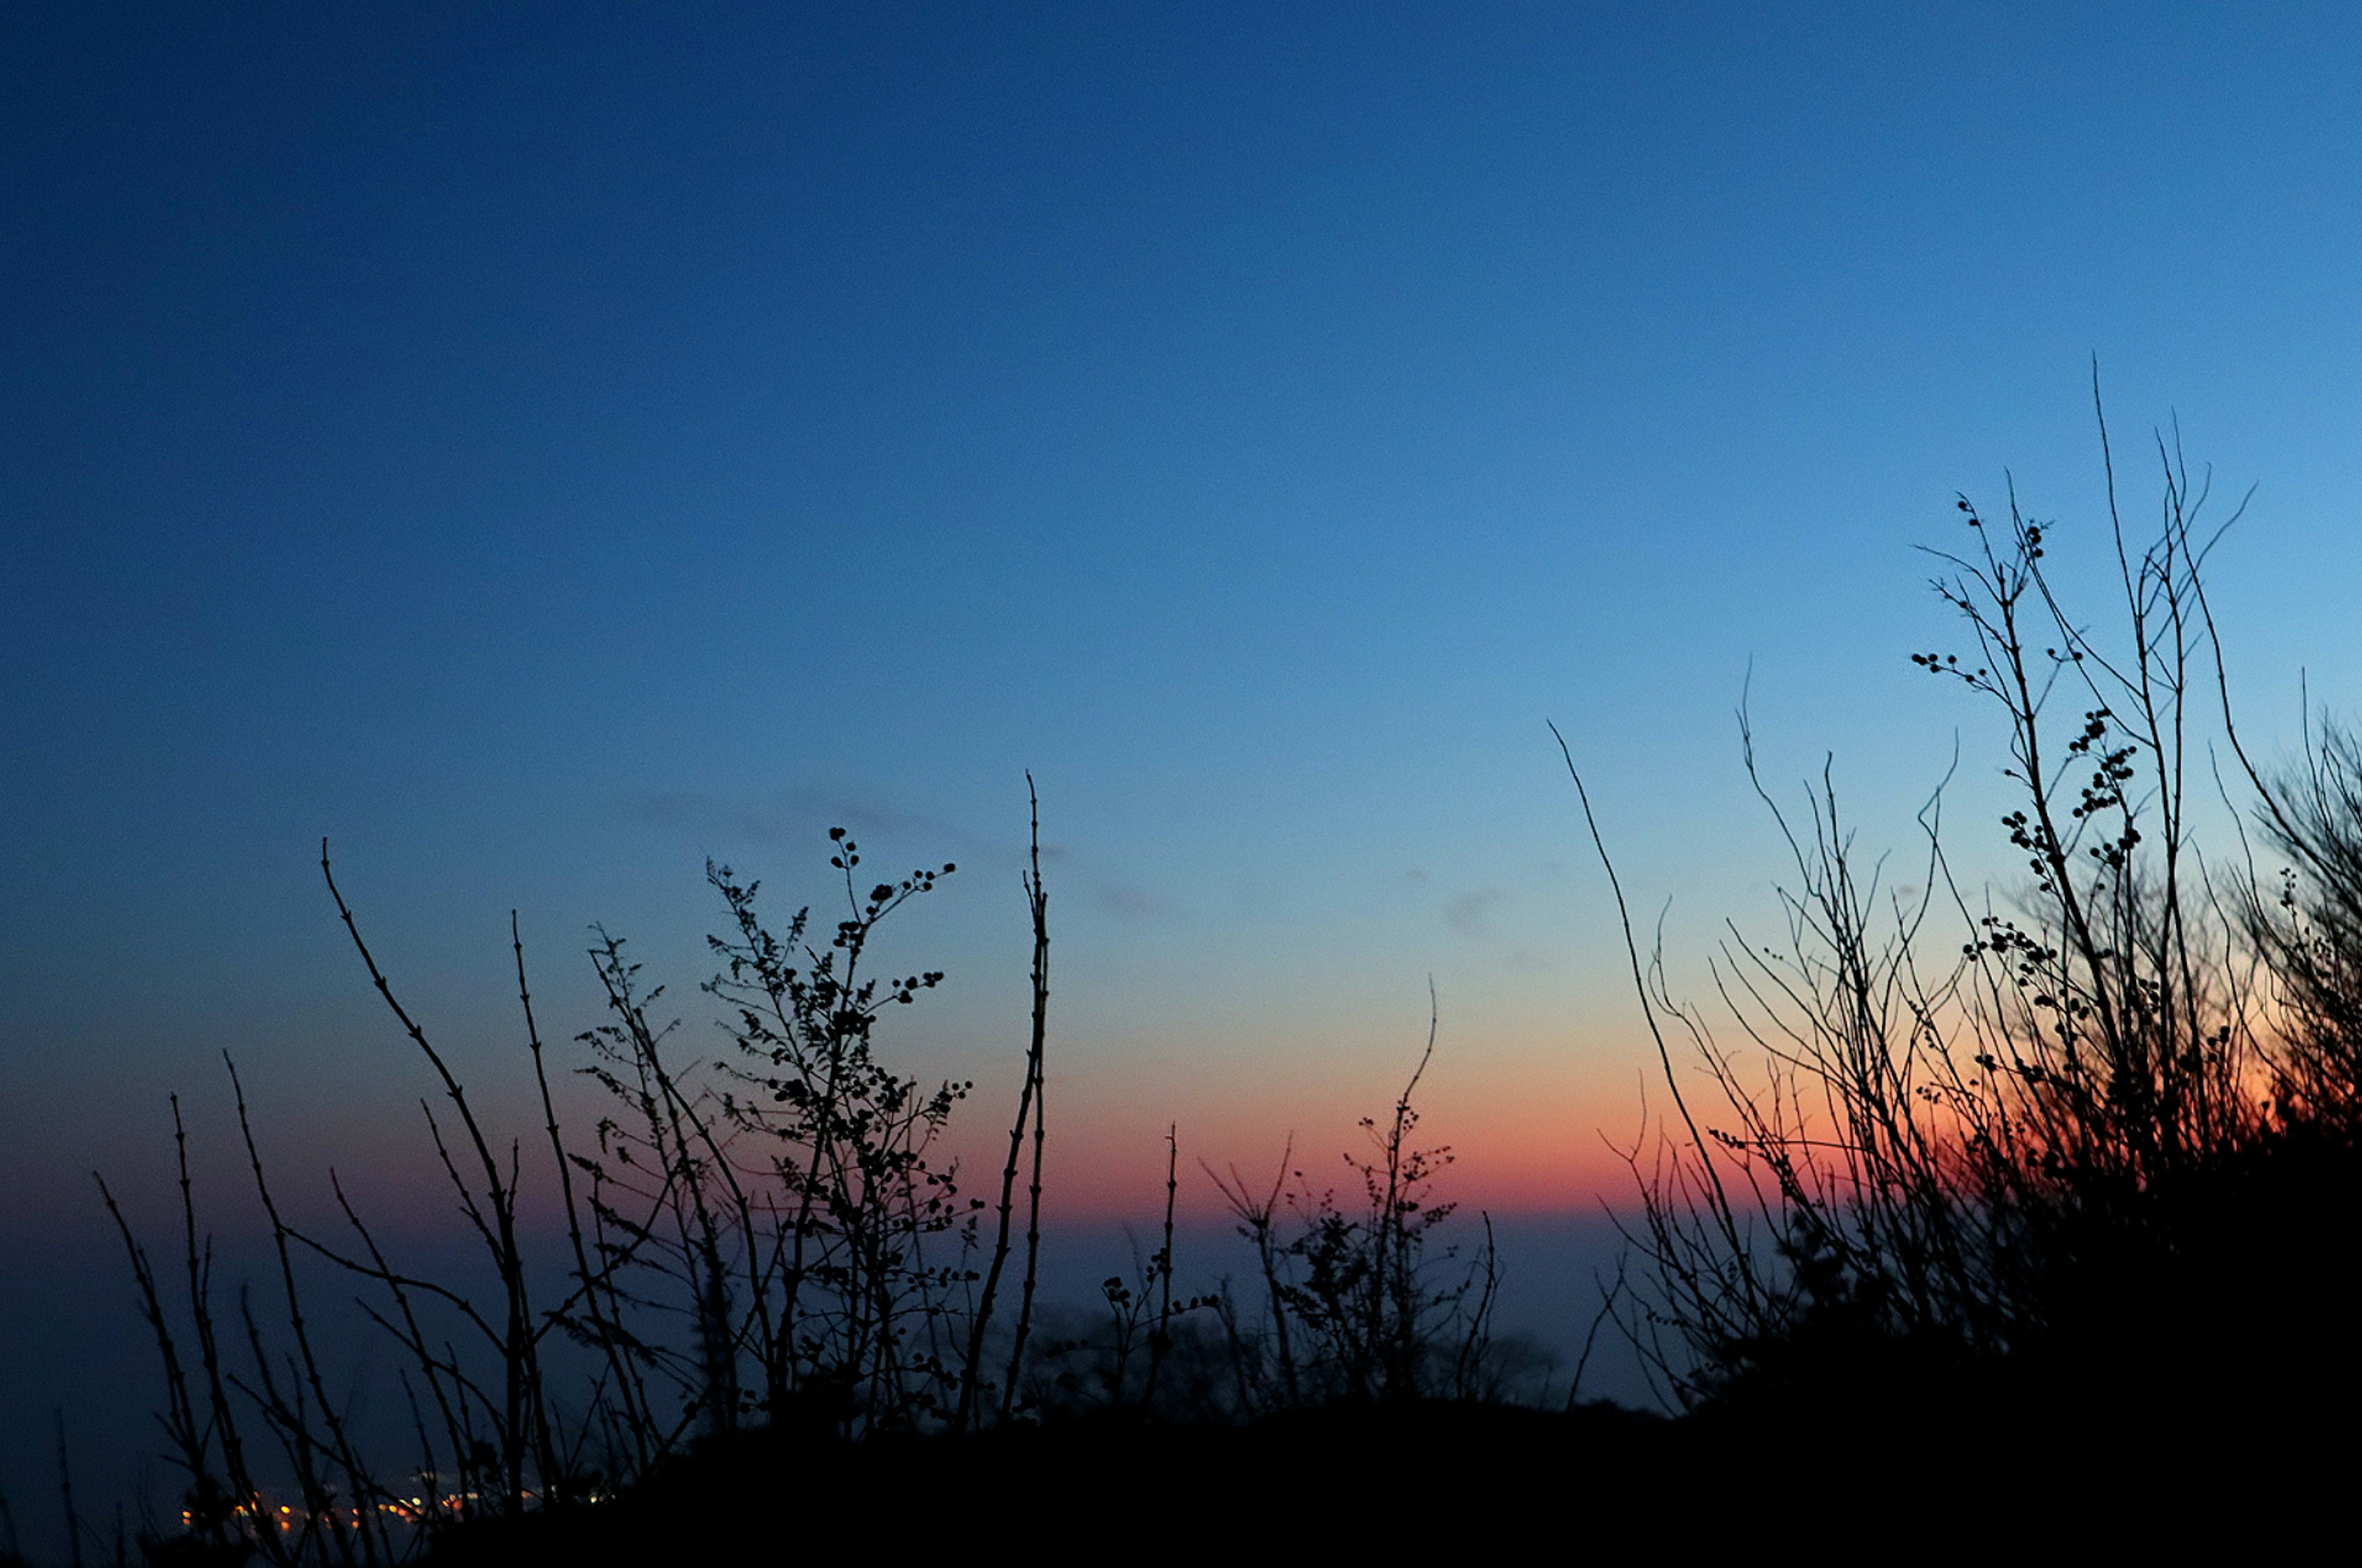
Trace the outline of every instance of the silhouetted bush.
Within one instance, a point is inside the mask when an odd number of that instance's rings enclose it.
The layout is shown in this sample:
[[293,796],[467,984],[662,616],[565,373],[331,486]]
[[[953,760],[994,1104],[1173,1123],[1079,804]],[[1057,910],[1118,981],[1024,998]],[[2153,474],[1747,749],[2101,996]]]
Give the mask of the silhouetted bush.
[[[1798,821],[1756,783],[1794,857],[1780,941],[1731,936],[1710,963],[1718,1016],[1673,997],[1661,958],[1630,955],[1673,1105],[1663,1136],[1633,1154],[1644,1202],[1631,1238],[1643,1264],[1621,1321],[1675,1403],[1710,1415],[1855,1433],[1926,1433],[1937,1423],[1996,1442],[2044,1426],[2090,1466],[2180,1443],[2218,1450],[2362,1388],[2340,1244],[2362,1190],[2356,1143],[2356,916],[2362,839],[2355,752],[2336,733],[2290,778],[2243,767],[2268,842],[2290,859],[2278,899],[2261,898],[2252,861],[2205,857],[2194,834],[2208,719],[2240,760],[2201,569],[2220,530],[2198,533],[2206,490],[2167,451],[2158,529],[2144,547],[2110,513],[2120,593],[2114,627],[2096,631],[2065,603],[2046,563],[2055,530],[2012,507],[1998,522],[1959,502],[1971,540],[1935,584],[1967,628],[1967,652],[1915,654],[1915,664],[1997,706],[2006,723],[2005,773],[2020,798],[2000,824],[2027,878],[2008,899],[1959,882],[1931,801],[1917,890],[1894,893],[1859,858],[1826,775]],[[1705,1074],[1702,1098],[1671,1041]]]
[[[1103,1285],[1098,1313],[1037,1305],[1050,948],[1037,812],[1024,889],[1033,937],[1030,1028],[997,1203],[965,1194],[940,1142],[971,1085],[907,1077],[877,1049],[877,1023],[944,977],[870,971],[877,928],[954,867],[870,884],[844,830],[830,833],[841,914],[767,924],[753,882],[709,864],[729,925],[712,943],[730,1054],[712,1062],[679,1048],[620,938],[596,933],[608,1021],[577,1037],[611,1106],[588,1142],[561,1129],[513,919],[518,985],[570,1264],[553,1299],[518,1231],[521,1153],[480,1125],[459,1077],[381,973],[323,854],[323,875],[370,978],[444,1090],[429,1137],[497,1287],[482,1297],[398,1267],[331,1174],[352,1241],[337,1246],[281,1219],[233,1067],[232,1088],[279,1275],[268,1327],[243,1289],[234,1329],[222,1322],[181,1130],[179,1255],[160,1271],[105,1183],[164,1373],[163,1431],[185,1482],[183,1528],[143,1539],[149,1562],[313,1563],[700,1559],[1007,1540],[1032,1551],[1326,1543],[1357,1530],[1479,1545],[1574,1496],[1592,1541],[1646,1543],[1669,1518],[1748,1529],[1842,1479],[1858,1531],[1925,1529],[1930,1488],[1973,1481],[1989,1529],[2017,1529],[2073,1488],[2119,1543],[2190,1467],[2320,1485],[2353,1446],[2305,1435],[2362,1392],[2345,1246],[2362,1197],[2362,741],[2328,725],[2291,768],[2263,770],[2239,742],[2204,580],[2206,488],[2166,448],[2158,529],[2138,540],[2110,502],[2117,597],[2104,630],[2071,609],[2048,564],[2053,525],[1959,503],[1970,537],[1934,584],[1962,625],[1965,651],[1916,653],[1914,664],[1999,712],[2014,802],[1998,826],[2024,882],[1998,891],[1956,875],[1936,797],[1909,890],[1859,857],[1828,770],[1795,813],[1762,785],[1742,707],[1743,763],[1792,857],[1778,941],[1731,934],[1708,961],[1716,1010],[1685,1003],[1639,944],[1606,864],[1672,1114],[1630,1154],[1642,1201],[1606,1308],[1683,1420],[1541,1400],[1548,1364],[1492,1332],[1500,1260],[1449,1241],[1451,1150],[1422,1145],[1416,1101],[1437,1037],[1335,1187],[1282,1157],[1269,1184],[1209,1169],[1253,1260],[1245,1284],[1188,1293],[1175,1250],[1180,1138],[1170,1127],[1161,1242]],[[373,1287],[368,1311],[402,1348],[416,1459],[390,1473],[363,1456],[314,1353],[295,1261],[309,1253]],[[2210,733],[2219,735],[2276,869],[2201,851]],[[589,1386],[558,1388],[550,1353],[563,1340],[590,1354]],[[265,1503],[266,1466],[292,1501]]]
[[1362,1120],[1370,1152],[1344,1156],[1355,1190],[1341,1203],[1335,1188],[1313,1184],[1293,1162],[1292,1142],[1269,1188],[1255,1188],[1234,1167],[1225,1175],[1209,1170],[1258,1264],[1259,1313],[1251,1319],[1230,1292],[1215,1304],[1224,1328],[1239,1408],[1252,1414],[1323,1404],[1465,1399],[1497,1391],[1490,1336],[1499,1266],[1487,1219],[1483,1253],[1473,1264],[1460,1264],[1457,1247],[1437,1244],[1436,1235],[1458,1207],[1435,1196],[1436,1184],[1454,1157],[1449,1148],[1421,1148],[1413,1138],[1420,1118],[1414,1099],[1436,1048],[1433,1010],[1426,1048],[1385,1121]]
[[[451,1062],[404,1007],[369,949],[323,849],[322,872],[371,981],[442,1085],[451,1122],[425,1107],[435,1153],[498,1283],[495,1301],[392,1263],[332,1171],[331,1184],[354,1239],[341,1247],[287,1223],[274,1199],[233,1065],[229,1070],[253,1179],[273,1230],[283,1312],[267,1328],[241,1288],[238,1336],[224,1333],[180,1126],[183,1301],[177,1305],[103,1180],[165,1373],[163,1428],[185,1483],[182,1526],[145,1540],[153,1561],[377,1563],[413,1557],[432,1536],[478,1521],[604,1504],[681,1452],[691,1436],[727,1434],[750,1418],[823,1441],[966,1422],[974,1390],[1014,1386],[1036,1283],[1048,938],[1037,822],[1026,890],[1034,934],[1034,1002],[1017,1126],[1034,1139],[1018,1323],[1011,1336],[992,1333],[993,1289],[1015,1250],[1015,1143],[991,1242],[933,1145],[969,1085],[923,1086],[887,1067],[873,1048],[878,1016],[940,983],[938,972],[878,978],[864,971],[875,927],[953,867],[862,889],[857,846],[833,829],[831,864],[844,889],[845,913],[818,927],[805,909],[775,935],[756,914],[755,884],[709,866],[732,926],[712,944],[724,969],[706,988],[731,1010],[734,1060],[681,1061],[619,940],[602,930],[590,955],[609,1002],[610,1021],[579,1036],[613,1105],[589,1148],[568,1142],[558,1121],[517,936],[517,982],[572,1265],[554,1299],[544,1295],[516,1218],[522,1144],[501,1158]],[[391,1472],[363,1457],[315,1355],[298,1281],[299,1251],[326,1261],[380,1293],[364,1309],[406,1353],[401,1379],[417,1436],[416,1457]],[[548,1351],[557,1338],[594,1352],[599,1370],[582,1387],[553,1376]],[[256,1430],[282,1496],[268,1501]],[[1011,1356],[1007,1375],[986,1365],[987,1353]]]

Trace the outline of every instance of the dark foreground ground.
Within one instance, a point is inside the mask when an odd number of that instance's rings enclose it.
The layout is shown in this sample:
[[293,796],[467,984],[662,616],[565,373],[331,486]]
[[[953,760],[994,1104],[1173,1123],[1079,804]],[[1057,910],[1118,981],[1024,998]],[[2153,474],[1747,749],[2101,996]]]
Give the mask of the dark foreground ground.
[[487,1521],[444,1539],[436,1564],[808,1562],[1022,1557],[1051,1561],[1260,1561],[1312,1554],[1521,1561],[1608,1554],[1606,1560],[1896,1559],[2122,1561],[2125,1551],[2292,1551],[2354,1496],[2349,1441],[2282,1432],[2261,1445],[2236,1432],[2213,1432],[2203,1443],[2115,1425],[2078,1436],[2048,1424],[1947,1423],[1936,1410],[1911,1423],[1663,1419],[1602,1405],[1558,1413],[1493,1406],[1304,1412],[1239,1427],[1153,1427],[1090,1419],[965,1440],[921,1439],[811,1448],[750,1433],[684,1459],[620,1502],[511,1522]]
[[432,1561],[443,1566],[546,1562],[806,1562],[1023,1552],[1164,1561],[1201,1551],[1228,1559],[1274,1547],[1446,1530],[1471,1543],[1550,1516],[1563,1529],[1565,1506],[1580,1494],[1611,1508],[1663,1460],[1671,1422],[1605,1407],[1565,1414],[1493,1407],[1424,1407],[1402,1411],[1305,1412],[1237,1427],[1154,1425],[1089,1419],[962,1440],[929,1438],[826,1446],[789,1445],[758,1433],[708,1447],[661,1472],[623,1501],[583,1510],[481,1523],[446,1538]]

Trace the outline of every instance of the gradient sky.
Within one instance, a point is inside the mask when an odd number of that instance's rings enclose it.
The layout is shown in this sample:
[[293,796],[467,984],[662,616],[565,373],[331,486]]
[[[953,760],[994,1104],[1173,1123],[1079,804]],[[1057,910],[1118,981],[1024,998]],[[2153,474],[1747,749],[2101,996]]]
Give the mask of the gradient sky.
[[1635,1124],[1643,1062],[1604,890],[1544,721],[1567,730],[1645,915],[1670,900],[1674,946],[1768,911],[1774,843],[1741,778],[1731,711],[1748,677],[1770,772],[1800,778],[1832,751],[1871,843],[1898,843],[1961,734],[1969,798],[1991,784],[1990,729],[1904,660],[1950,635],[1915,547],[1951,542],[1956,490],[1997,502],[2007,470],[2073,559],[2101,491],[2088,378],[2096,354],[2124,447],[2169,419],[2257,504],[2217,575],[2243,692],[2271,745],[2293,733],[2297,673],[2352,709],[2362,493],[2362,18],[2350,6],[13,6],[0,28],[0,1165],[15,1229],[96,1233],[86,1166],[157,1173],[167,1090],[186,1090],[206,1150],[224,1133],[217,1051],[237,1050],[287,1164],[363,1165],[397,1188],[420,1154],[404,1107],[425,1086],[337,930],[315,866],[322,834],[399,985],[501,1105],[520,1088],[506,921],[518,909],[557,1038],[598,1021],[580,946],[593,920],[629,933],[698,1030],[708,855],[813,899],[831,823],[852,826],[878,870],[956,859],[964,868],[892,935],[890,964],[950,970],[948,989],[893,1022],[913,1068],[983,1078],[988,1131],[1022,1043],[1024,770],[1041,781],[1057,940],[1055,1149],[1076,1210],[1144,1209],[1168,1117],[1216,1163],[1340,1147],[1417,1056],[1433,975],[1442,1014],[1429,1130],[1461,1148],[1462,1195],[1507,1208],[1586,1208],[1617,1180],[1599,1137]]

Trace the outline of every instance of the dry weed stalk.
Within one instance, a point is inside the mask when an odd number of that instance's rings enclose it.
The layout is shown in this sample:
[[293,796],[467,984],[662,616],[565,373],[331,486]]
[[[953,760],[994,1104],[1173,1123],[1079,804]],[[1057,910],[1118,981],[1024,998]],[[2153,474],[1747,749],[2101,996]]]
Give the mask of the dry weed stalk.
[[[2290,1136],[2352,1115],[2353,877],[2362,829],[2353,756],[2330,747],[2296,780],[2272,782],[2248,766],[2271,840],[2323,894],[2258,900],[2252,870],[2207,865],[2193,834],[2192,750],[2214,701],[2232,742],[2222,655],[2201,571],[2224,525],[2199,532],[2208,490],[2162,441],[2163,498],[2156,533],[2140,547],[2109,496],[2118,624],[2104,636],[2070,613],[2047,564],[2051,529],[2012,504],[2003,522],[1959,503],[1973,540],[1934,585],[1970,631],[1968,654],[1915,654],[1914,663],[1998,706],[2007,727],[2005,774],[2018,799],[2001,824],[2027,877],[2014,905],[1964,889],[1947,857],[1938,795],[1921,812],[1926,854],[1916,890],[1892,894],[1857,857],[1827,770],[1797,822],[1761,784],[1742,706],[1746,769],[1785,843],[1796,882],[1782,894],[1783,941],[1764,945],[1730,926],[1707,967],[1733,1046],[1705,1012],[1672,994],[1660,947],[1644,962],[1609,862],[1637,988],[1674,1109],[1650,1158],[1630,1152],[1643,1208],[1628,1235],[1643,1280],[1621,1321],[1672,1401],[1773,1405],[1889,1397],[1905,1365],[1923,1386],[1975,1386],[1974,1366],[2046,1367],[2049,1388],[2154,1389],[2163,1358],[2181,1357],[2225,1238],[2225,1191],[2247,1191]],[[1560,743],[1603,863],[1609,857],[1564,738]],[[1705,1088],[1676,1066],[1667,1032],[1683,1039]]]
[[[732,924],[712,944],[724,968],[705,988],[730,1009],[734,1059],[700,1064],[673,1050],[620,940],[600,930],[590,955],[610,1021],[579,1037],[593,1052],[587,1071],[616,1102],[589,1151],[568,1144],[556,1105],[514,914],[511,945],[546,1143],[565,1220],[566,1285],[545,1297],[518,1212],[524,1144],[501,1149],[479,1121],[457,1068],[402,1000],[370,949],[322,850],[323,879],[375,989],[432,1071],[451,1110],[423,1103],[431,1145],[495,1281],[495,1299],[396,1266],[332,1169],[328,1182],[354,1241],[341,1247],[295,1226],[278,1206],[234,1063],[229,1076],[248,1165],[273,1236],[286,1349],[239,1293],[248,1369],[229,1367],[213,1314],[211,1242],[201,1238],[177,1097],[173,1104],[193,1369],[145,1249],[103,1179],[100,1193],[120,1232],[164,1371],[163,1431],[188,1493],[181,1552],[295,1563],[379,1564],[413,1557],[437,1530],[488,1512],[509,1516],[585,1501],[633,1483],[700,1430],[726,1432],[757,1413],[782,1431],[833,1438],[1011,1419],[1038,1286],[1049,943],[1036,800],[1025,890],[1033,942],[1032,1024],[988,1276],[968,1266],[981,1200],[959,1199],[955,1167],[933,1149],[966,1084],[924,1088],[883,1066],[871,1047],[879,1013],[940,984],[939,972],[880,979],[863,972],[874,928],[954,867],[860,889],[858,848],[840,828],[829,836],[847,912],[824,931],[803,910],[776,936],[756,912],[756,885],[709,865]],[[380,1293],[360,1309],[400,1346],[418,1465],[398,1486],[365,1464],[345,1409],[331,1397],[298,1282],[297,1252],[322,1258]],[[559,1335],[596,1353],[579,1419],[562,1419],[546,1350]],[[299,1502],[270,1510],[240,1427],[241,1409],[260,1417]],[[993,1333],[996,1297],[1018,1250],[1016,1187],[1030,1128],[1021,1297],[1013,1336]]]

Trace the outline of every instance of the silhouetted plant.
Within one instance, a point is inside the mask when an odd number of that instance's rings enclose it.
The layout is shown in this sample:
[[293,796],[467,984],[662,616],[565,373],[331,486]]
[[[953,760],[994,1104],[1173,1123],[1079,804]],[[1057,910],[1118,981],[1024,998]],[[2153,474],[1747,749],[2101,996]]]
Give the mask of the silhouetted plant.
[[[1267,1193],[1253,1188],[1234,1168],[1226,1176],[1208,1169],[1255,1255],[1264,1295],[1262,1320],[1251,1325],[1229,1304],[1220,1309],[1240,1399],[1251,1411],[1331,1402],[1362,1403],[1470,1397],[1495,1385],[1485,1373],[1498,1269],[1488,1220],[1483,1253],[1472,1267],[1458,1263],[1457,1248],[1432,1242],[1458,1205],[1435,1199],[1435,1185],[1454,1158],[1450,1149],[1418,1146],[1415,1095],[1434,1054],[1437,1019],[1431,1009],[1429,1035],[1420,1059],[1384,1124],[1369,1117],[1359,1123],[1372,1152],[1343,1156],[1359,1187],[1358,1202],[1341,1205],[1335,1188],[1313,1186],[1286,1156]],[[1281,1234],[1282,1204],[1293,1219],[1290,1234]]]
[[[970,1085],[946,1082],[930,1090],[881,1064],[872,1036],[882,1009],[910,1003],[944,978],[935,971],[879,980],[862,970],[874,928],[909,900],[927,893],[950,866],[859,890],[857,847],[840,828],[830,833],[848,908],[823,940],[802,909],[775,935],[756,911],[756,886],[715,865],[708,875],[731,911],[733,933],[713,942],[727,968],[706,988],[730,1006],[736,1059],[720,1064],[728,1088],[691,1092],[663,1061],[664,1029],[652,1028],[618,943],[607,938],[594,955],[617,1021],[583,1036],[605,1059],[590,1071],[637,1116],[635,1128],[602,1122],[600,1158],[586,1162],[597,1190],[618,1187],[646,1201],[664,1194],[671,1229],[640,1261],[665,1269],[689,1295],[694,1360],[675,1374],[717,1430],[737,1420],[741,1351],[750,1353],[763,1382],[745,1398],[774,1420],[843,1433],[913,1424],[939,1414],[957,1372],[945,1353],[952,1291],[964,1271],[926,1257],[928,1241],[964,1227],[975,1207],[959,1204],[955,1168],[936,1162],[933,1146]],[[604,1221],[623,1227],[629,1218],[605,1204]]]
[[[157,1416],[171,1445],[170,1456],[185,1476],[183,1536],[198,1553],[237,1562],[258,1550],[271,1562],[289,1562],[296,1553],[277,1531],[258,1527],[266,1512],[248,1459],[237,1408],[229,1397],[238,1381],[224,1362],[213,1307],[211,1237],[201,1238],[179,1099],[171,1099],[182,1220],[187,1311],[203,1382],[202,1397],[193,1389],[159,1283],[144,1249],[103,1176],[94,1173],[104,1202],[127,1249],[145,1320],[159,1348],[165,1380],[166,1408]],[[62,1428],[60,1439],[61,1467],[65,1464]]]
[[[2345,1030],[2342,867],[2362,862],[2349,807],[2352,757],[2333,753],[2289,786],[2262,790],[2268,832],[2319,892],[2268,903],[2235,868],[2210,873],[2191,827],[2190,746],[2224,683],[2201,569],[2220,530],[2196,532],[2207,491],[2164,447],[2164,497],[2157,536],[2139,547],[2110,504],[2121,618],[2115,636],[2095,634],[2061,602],[2046,564],[2052,529],[2012,508],[1998,523],[1959,502],[1972,542],[1935,586],[1970,630],[1970,654],[1915,654],[1913,662],[1997,705],[2007,724],[2006,776],[2019,794],[2001,827],[2028,876],[2014,908],[1960,887],[1947,858],[1937,798],[1922,813],[1927,848],[1918,890],[1891,895],[1857,860],[1827,773],[1795,823],[1761,786],[1742,711],[1746,767],[1792,854],[1783,941],[1765,945],[1732,931],[1708,966],[1738,1048],[1669,989],[1661,952],[1644,963],[1626,915],[1628,952],[1673,1108],[1651,1161],[1633,1153],[1644,1204],[1631,1238],[1647,1266],[1626,1326],[1675,1400],[1801,1408],[1981,1386],[1973,1366],[2037,1367],[2046,1397],[2103,1403],[2184,1388],[2198,1339],[2221,1332],[2231,1192],[2261,1193],[2255,1172],[2300,1129],[2350,1116],[2356,1098]],[[1702,1124],[1665,1036],[1685,1038],[1714,1108]],[[2301,1266],[2292,1246],[2263,1261],[2283,1286]],[[2259,1001],[2266,977],[2290,999],[2278,1017]]]
[[2269,1057],[2274,1113],[2280,1120],[2333,1131],[2349,1140],[2362,1132],[2362,745],[2346,728],[2327,722],[2316,741],[2309,734],[2301,761],[2273,778],[2257,774],[2259,826],[2268,844],[2286,860],[2268,897],[2251,880],[2240,911],[2244,928],[2273,980],[2271,1002],[2280,1048]]
[[[839,828],[829,836],[847,909],[824,933],[803,910],[776,936],[756,914],[755,885],[710,864],[732,925],[712,945],[726,967],[705,988],[729,1006],[730,1060],[685,1060],[650,1012],[663,990],[643,988],[621,940],[600,929],[590,957],[607,998],[610,1021],[579,1036],[618,1110],[600,1122],[595,1150],[569,1147],[556,1110],[513,916],[518,992],[572,1260],[566,1287],[540,1299],[517,1218],[522,1145],[500,1159],[448,1058],[396,996],[322,856],[329,892],[375,988],[438,1079],[460,1133],[456,1148],[431,1105],[423,1107],[437,1159],[492,1269],[498,1305],[394,1264],[331,1170],[330,1186],[356,1243],[341,1248],[288,1222],[277,1205],[233,1064],[232,1089],[254,1185],[272,1231],[285,1320],[267,1325],[239,1291],[247,1369],[229,1365],[213,1312],[211,1245],[200,1234],[177,1099],[173,1103],[194,1361],[128,1218],[101,1181],[164,1365],[164,1434],[187,1483],[182,1530],[144,1547],[174,1561],[376,1563],[411,1557],[446,1527],[609,1496],[680,1451],[693,1430],[723,1433],[755,1417],[786,1431],[853,1436],[1009,1416],[1033,1308],[1039,1244],[1049,939],[1036,809],[1026,891],[1034,941],[1032,1025],[988,1283],[975,1299],[977,1200],[959,1198],[955,1170],[935,1146],[967,1084],[925,1087],[888,1068],[873,1046],[878,1017],[941,983],[939,972],[880,978],[864,971],[874,928],[954,867],[861,889],[859,849]],[[417,1442],[417,1466],[396,1486],[365,1465],[315,1352],[295,1265],[300,1248],[381,1290],[362,1309],[408,1353],[400,1379]],[[994,1292],[1014,1254],[1019,1159],[1029,1127],[1032,1149],[1015,1344],[991,1332]],[[559,1333],[594,1351],[599,1369],[568,1418],[544,1353]],[[259,1416],[295,1501],[267,1507],[239,1422]],[[986,1358],[1010,1355],[1005,1380]]]
[[1193,1315],[1221,1308],[1218,1294],[1176,1294],[1175,1209],[1177,1195],[1177,1126],[1167,1126],[1168,1159],[1160,1245],[1142,1256],[1135,1240],[1132,1275],[1109,1275],[1098,1287],[1104,1310],[1095,1321],[1075,1325],[1040,1344],[1029,1406],[1035,1412],[1128,1411],[1143,1416],[1184,1419],[1232,1418],[1241,1410],[1220,1397],[1208,1374],[1212,1340],[1187,1332]]
[[1005,1423],[1013,1412],[1032,1324],[1039,1263],[1049,966],[1048,901],[1042,877],[1038,795],[1029,771],[1029,864],[1021,878],[1032,926],[1031,1023],[1023,1081],[1011,1127],[997,1209],[994,1242],[970,1321],[965,1364],[953,1419],[955,1431],[966,1431],[981,1418],[991,1391],[985,1375],[987,1344],[1005,1270],[1011,1256],[1016,1188],[1030,1123],[1032,1154],[1019,1313],[1013,1330],[1006,1370],[1001,1378],[998,1416]]

